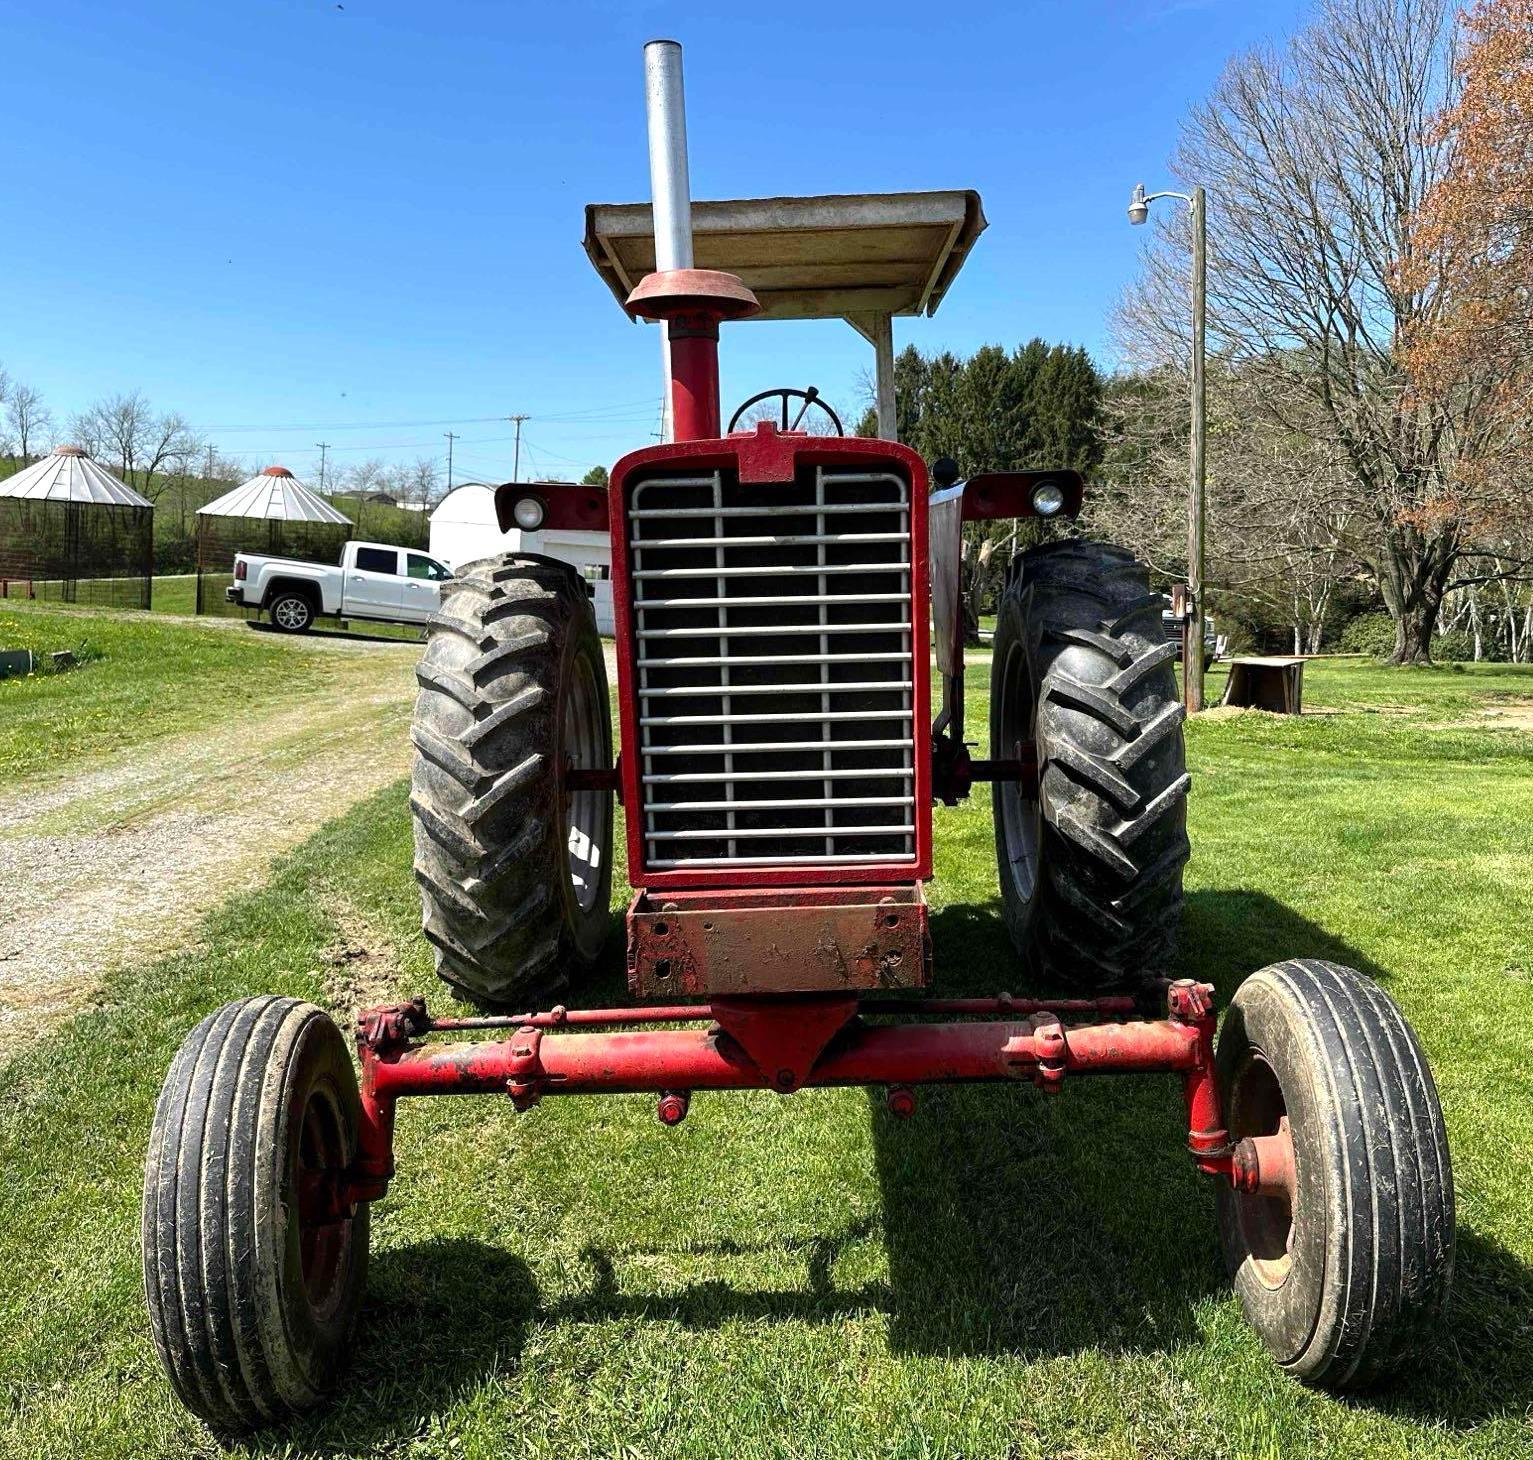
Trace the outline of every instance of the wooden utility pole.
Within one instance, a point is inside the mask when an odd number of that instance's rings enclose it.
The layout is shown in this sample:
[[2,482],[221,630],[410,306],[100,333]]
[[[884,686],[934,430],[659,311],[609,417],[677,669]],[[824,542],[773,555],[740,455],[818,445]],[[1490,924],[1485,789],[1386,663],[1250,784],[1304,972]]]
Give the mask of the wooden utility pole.
[[514,414],[507,418],[515,424],[515,439],[513,477],[513,482],[519,481],[519,465],[521,430],[522,423],[530,417],[526,414]]
[[1190,473],[1188,511],[1188,568],[1189,612],[1184,660],[1184,702],[1189,714],[1202,710],[1204,702],[1204,619],[1206,392],[1205,365],[1206,291],[1206,207],[1204,187],[1194,187],[1191,200],[1192,242],[1192,353]]
[[331,443],[320,442],[315,444],[321,450],[320,477],[319,491],[325,493],[327,477],[326,473],[327,463],[327,454]]
[[447,490],[451,492],[453,484],[453,443],[457,438],[456,433],[448,432],[443,434],[448,442],[447,471]]

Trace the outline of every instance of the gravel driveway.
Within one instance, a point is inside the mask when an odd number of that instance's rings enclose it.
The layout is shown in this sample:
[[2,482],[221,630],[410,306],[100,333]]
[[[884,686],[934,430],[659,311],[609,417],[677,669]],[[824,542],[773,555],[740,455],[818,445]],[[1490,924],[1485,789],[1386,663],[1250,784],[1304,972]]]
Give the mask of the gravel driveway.
[[202,914],[238,890],[259,885],[271,860],[365,797],[409,771],[408,725],[420,644],[379,645],[333,638],[294,642],[293,652],[326,654],[328,680],[323,692],[297,692],[289,702],[267,697],[249,713],[211,730],[131,748],[69,775],[36,777],[0,791],[0,1062],[27,1036],[86,1004],[112,969],[181,947],[193,937]]

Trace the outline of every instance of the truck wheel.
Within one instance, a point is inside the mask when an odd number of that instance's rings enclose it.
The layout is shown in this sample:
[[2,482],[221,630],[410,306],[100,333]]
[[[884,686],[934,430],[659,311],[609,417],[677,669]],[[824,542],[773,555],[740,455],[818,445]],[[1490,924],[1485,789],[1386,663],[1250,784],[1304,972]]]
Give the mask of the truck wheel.
[[270,602],[269,610],[271,623],[278,631],[286,633],[301,633],[309,631],[314,621],[314,609],[311,601],[306,595],[295,592],[282,592]]
[[609,928],[613,793],[565,786],[569,769],[611,767],[612,749],[605,662],[585,584],[570,565],[544,556],[515,554],[468,565],[445,589],[440,612],[430,619],[412,730],[416,752],[412,780],[416,877],[422,888],[424,929],[440,976],[475,1002],[500,1007],[563,979],[573,967],[594,963]]
[[1148,980],[1166,973],[1174,947],[1182,903],[1182,869],[1189,852],[1185,826],[1186,775],[1180,705],[1172,665],[1176,650],[1162,632],[1163,599],[1149,590],[1146,570],[1123,550],[1095,542],[1066,541],[1037,547],[1021,556],[1001,598],[993,646],[991,693],[991,755],[1000,760],[1036,756],[1037,790],[1016,781],[993,782],[994,823],[1003,912],[1015,946],[1038,978],[1100,990]]
[[1276,1194],[1248,1194],[1222,1184],[1218,1198],[1221,1243],[1246,1315],[1278,1363],[1304,1382],[1335,1390],[1358,1386],[1378,1376],[1433,1332],[1451,1286],[1455,1238],[1454,1198],[1447,1140],[1435,1087],[1421,1048],[1394,1002],[1370,980],[1344,966],[1299,959],[1266,967],[1241,984],[1223,1024],[1217,1050],[1217,1067],[1231,1141],[1287,1132],[1291,1142],[1290,1177]]
[[181,1044],[158,1099],[146,1165],[142,1217],[143,1276],[152,1336],[167,1375],[184,1404],[215,1428],[249,1429],[311,1406],[332,1388],[346,1361],[365,1284],[370,1219],[366,1204],[339,1212],[334,1184],[355,1158],[359,1112],[357,1084],[346,1042],[326,1012],[290,998],[258,997],[233,1002],[204,1019]]

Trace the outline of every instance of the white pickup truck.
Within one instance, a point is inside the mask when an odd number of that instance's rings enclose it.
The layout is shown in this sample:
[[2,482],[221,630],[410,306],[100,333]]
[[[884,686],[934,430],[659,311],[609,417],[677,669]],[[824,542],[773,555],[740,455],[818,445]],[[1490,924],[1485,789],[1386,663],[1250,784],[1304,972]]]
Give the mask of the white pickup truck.
[[321,614],[340,619],[423,625],[439,606],[440,584],[453,576],[447,567],[424,553],[384,544],[350,541],[344,545],[339,566],[240,552],[235,559],[233,584],[225,591],[228,603],[267,612],[276,630],[292,633],[307,632]]

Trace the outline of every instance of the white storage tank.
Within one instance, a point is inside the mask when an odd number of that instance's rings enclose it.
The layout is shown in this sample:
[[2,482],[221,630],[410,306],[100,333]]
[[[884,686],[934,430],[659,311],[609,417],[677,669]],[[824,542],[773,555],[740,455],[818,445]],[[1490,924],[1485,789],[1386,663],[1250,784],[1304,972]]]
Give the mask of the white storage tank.
[[429,554],[453,569],[476,559],[516,551],[539,553],[571,563],[590,585],[599,632],[610,637],[615,631],[612,593],[610,540],[605,533],[576,531],[542,530],[528,533],[516,528],[502,533],[497,522],[494,507],[494,488],[482,483],[465,483],[449,492],[430,515]]

